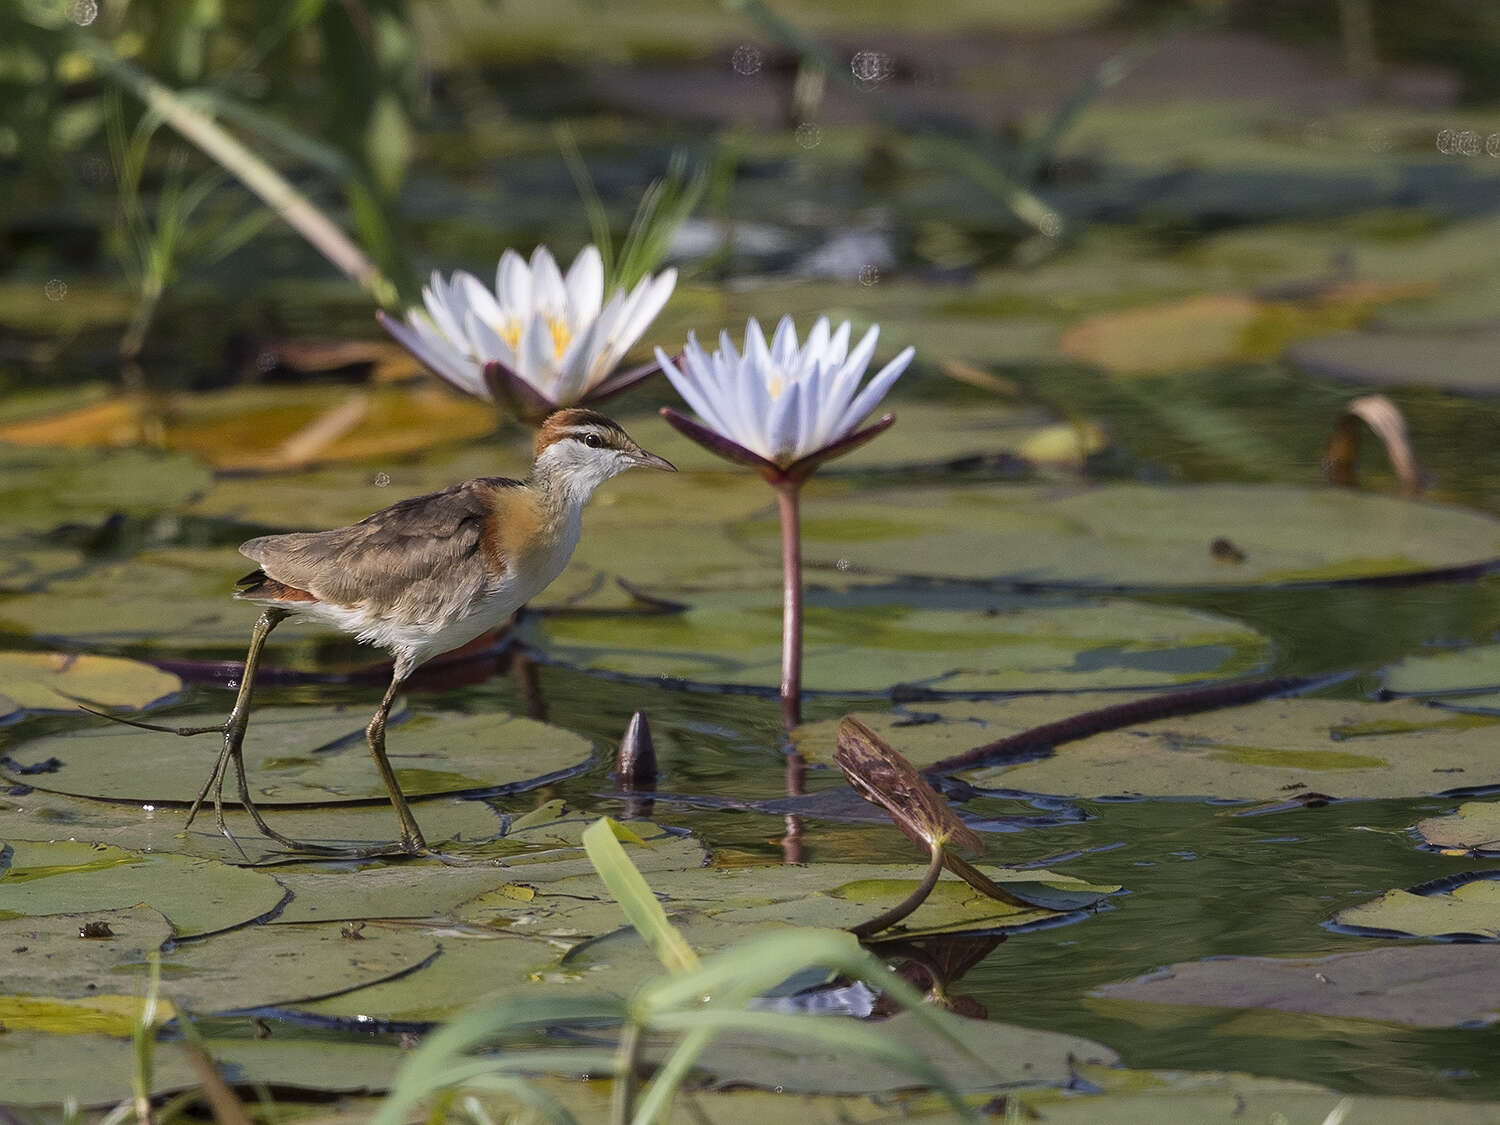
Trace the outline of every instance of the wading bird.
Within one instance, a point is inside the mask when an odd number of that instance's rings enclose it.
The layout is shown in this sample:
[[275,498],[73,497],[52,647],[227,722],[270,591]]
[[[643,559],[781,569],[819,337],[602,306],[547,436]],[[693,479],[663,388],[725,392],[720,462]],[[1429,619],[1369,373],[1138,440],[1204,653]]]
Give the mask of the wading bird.
[[[221,732],[225,740],[213,771],[189,811],[189,825],[212,790],[219,831],[233,841],[222,816],[222,791],[229,765],[235,769],[241,803],[263,835],[297,851],[344,856],[420,853],[427,846],[386,756],[385,725],[399,686],[422,664],[495,628],[552,582],[566,566],[580,538],[582,509],[600,483],[637,465],[675,471],[673,464],[640,448],[617,423],[591,410],[573,408],[550,414],[537,433],[532,471],[526,479],[476,478],[390,506],[353,525],[329,531],[280,534],[248,540],[239,550],[260,566],[238,582],[235,597],[260,606],[234,706],[223,725],[174,729],[117,718],[127,724],[184,735]],[[251,798],[241,755],[253,683],[261,651],[270,632],[289,616],[328,624],[394,655],[392,680],[366,731],[368,745],[401,825],[399,846],[347,849],[295,841],[266,824]]]

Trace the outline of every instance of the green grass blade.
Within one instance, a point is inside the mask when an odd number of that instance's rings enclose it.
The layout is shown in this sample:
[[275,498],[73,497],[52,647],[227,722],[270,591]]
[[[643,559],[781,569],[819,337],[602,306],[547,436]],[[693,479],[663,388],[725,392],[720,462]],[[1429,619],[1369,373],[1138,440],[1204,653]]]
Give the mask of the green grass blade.
[[589,859],[633,926],[669,971],[676,975],[700,969],[700,960],[682,935],[671,923],[645,880],[624,851],[616,836],[616,830],[625,831],[610,818],[604,817],[584,831],[581,837]]
[[[846,1017],[828,1017],[757,1011],[732,1011],[709,1006],[698,1010],[665,1012],[654,1018],[651,1025],[654,1030],[715,1033],[738,1032],[764,1036],[776,1040],[798,1040],[820,1046],[840,1054],[857,1053],[881,1060],[909,1074],[923,1084],[941,1093],[959,1114],[969,1121],[974,1116],[958,1090],[940,1070],[910,1048],[893,1040],[877,1027],[868,1026]],[[651,1120],[641,1115],[639,1121]]]
[[609,997],[512,996],[469,1010],[428,1037],[402,1064],[389,1095],[372,1121],[372,1125],[401,1125],[408,1111],[440,1087],[439,1080],[444,1073],[453,1069],[469,1050],[505,1032],[597,1021],[622,1022],[626,1014],[623,1002]]

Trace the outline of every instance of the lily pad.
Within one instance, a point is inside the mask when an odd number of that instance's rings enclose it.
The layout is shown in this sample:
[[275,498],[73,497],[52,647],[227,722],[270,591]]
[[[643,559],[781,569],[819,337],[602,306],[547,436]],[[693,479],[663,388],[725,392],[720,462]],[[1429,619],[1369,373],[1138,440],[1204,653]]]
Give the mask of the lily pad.
[[[902,1012],[878,1025],[883,1037],[916,1053],[949,1077],[956,1087],[966,1091],[1025,1085],[1065,1085],[1071,1081],[1074,1065],[1085,1062],[1107,1065],[1118,1062],[1118,1054],[1102,1044],[1079,1037],[991,1021],[962,1019],[958,1033],[971,1052],[961,1054],[939,1038],[913,1014]],[[801,1042],[731,1032],[717,1037],[698,1059],[697,1068],[712,1075],[719,1088],[747,1085],[770,1090],[832,1094],[898,1091],[914,1085],[909,1073],[870,1056]]]
[[1309,1125],[1334,1120],[1341,1106],[1346,1110],[1343,1120],[1361,1125],[1405,1125],[1423,1119],[1459,1125],[1483,1125],[1500,1112],[1496,1104],[1427,1098],[1357,1095],[1353,1097],[1309,1083],[1247,1075],[1195,1071],[1151,1072],[1079,1066],[1076,1074],[1085,1083],[1100,1090],[1081,1095],[1073,1091],[1021,1090],[1016,1099],[1050,1124],[1064,1125],[1156,1125],[1170,1121],[1192,1122],[1196,1125],[1242,1125],[1246,1122],[1305,1122]]
[[1500,645],[1491,644],[1410,656],[1385,669],[1382,677],[1384,690],[1403,695],[1442,695],[1456,693],[1470,693],[1500,687]]
[[[69,1098],[86,1107],[112,1106],[130,1097],[137,1064],[131,1039],[94,1034],[60,1035],[18,1030],[0,1038],[0,1064],[6,1075],[4,1090],[6,1103],[27,1106],[57,1105]],[[207,1039],[203,1047],[227,1082],[236,1085],[275,1085],[278,1089],[341,1092],[384,1091],[404,1054],[398,1048],[374,1043],[348,1043],[320,1040],[312,1050],[308,1040],[275,1037],[268,1039]],[[180,1043],[158,1042],[152,1060],[151,1091],[159,1094],[200,1087],[201,1082]]]
[[1441,849],[1448,853],[1469,854],[1484,856],[1500,855],[1500,802],[1466,802],[1450,815],[1425,819],[1416,824],[1416,831],[1428,845]]
[[[723,921],[754,925],[794,923],[842,928],[863,921],[907,897],[926,871],[923,865],[880,865],[826,863],[806,866],[707,868],[653,872],[652,885],[667,912],[690,912]],[[591,875],[542,882],[525,869],[515,872],[510,883],[465,903],[459,915],[470,923],[507,926],[514,932],[569,936],[596,936],[619,928],[618,923],[596,928],[600,919],[610,920],[592,904],[609,899],[600,880]],[[1056,919],[1064,911],[997,902],[945,873],[929,899],[902,927],[907,934],[1012,929]],[[1099,886],[1044,870],[989,869],[984,872],[1003,886],[1069,891],[1067,911],[1095,904],[1120,888]]]
[[[525,831],[466,850],[466,857],[479,863],[475,866],[455,866],[441,863],[407,862],[397,866],[372,867],[353,872],[304,871],[279,873],[278,878],[293,896],[276,918],[277,923],[376,918],[431,918],[452,914],[461,904],[499,888],[510,888],[523,877],[529,885],[589,874],[593,869],[580,845],[554,846],[528,853]],[[630,830],[641,834],[645,845],[630,848],[631,859],[644,874],[700,867],[708,860],[705,848],[693,837],[666,832],[653,826],[630,821]]]
[[1315,374],[1386,387],[1429,387],[1466,394],[1500,394],[1500,372],[1494,360],[1500,345],[1500,333],[1492,329],[1464,331],[1374,331],[1342,334],[1303,342],[1288,350],[1291,363]]
[[1445,890],[1418,888],[1414,891],[1390,890],[1373,901],[1340,911],[1331,920],[1339,926],[1386,935],[1437,938],[1500,940],[1500,882],[1495,881],[1495,873],[1475,873],[1472,879]]
[[[585,767],[593,751],[588,740],[559,728],[513,716],[423,712],[399,716],[387,728],[387,755],[408,797],[482,790],[518,790]],[[71,795],[148,803],[193,801],[219,748],[212,735],[189,738],[109,724],[20,743],[8,751],[13,770],[25,770],[54,758],[58,763],[45,773],[25,777],[36,788]],[[256,803],[266,805],[333,804],[352,801],[383,801],[388,796],[370,759],[363,732],[369,714],[362,708],[263,708],[253,714],[245,744],[245,763]],[[173,716],[173,724],[200,726],[223,722],[223,714]]]
[[1303,792],[1348,798],[1409,797],[1500,785],[1494,752],[1497,719],[1438,711],[1410,701],[1381,703],[1283,698],[1208,713],[1135,725],[1062,745],[1046,760],[972,771],[963,776],[980,787],[1079,797],[1128,796],[1213,798],[1235,800],[1283,800]]
[[27,710],[76,710],[79,701],[105,707],[139,709],[182,690],[180,678],[147,664],[120,658],[95,655],[46,652],[0,652],[0,693]]
[[1437,1028],[1492,1022],[1500,1013],[1500,947],[1489,944],[1452,944],[1393,947],[1320,957],[1289,958],[1231,957],[1177,964],[1129,982],[1107,985],[1092,994],[1112,1001],[1219,1008],[1252,1008]]
[[298,1013],[357,1021],[434,1022],[450,1019],[475,1004],[515,995],[518,990],[548,981],[555,983],[564,977],[557,969],[557,957],[573,942],[449,926],[435,935],[441,949],[430,963],[404,976],[338,995],[290,1005]]
[[495,415],[489,405],[444,392],[436,387],[357,389],[334,387],[276,387],[263,385],[212,392],[177,394],[164,401],[115,400],[73,409],[48,417],[31,418],[0,427],[0,440],[32,447],[62,446],[76,449],[137,443],[149,436],[173,451],[189,453],[220,470],[277,470],[317,463],[409,455],[431,447],[483,436],[495,428]]
[[9,864],[0,869],[0,917],[70,914],[148,905],[166,917],[178,939],[229,929],[270,913],[287,897],[283,888],[269,875],[221,863],[168,854],[144,854],[102,844],[9,841]]
[[43,545],[26,538],[2,537],[0,541],[0,593],[18,593],[38,588],[58,576],[81,567],[83,563],[83,554],[71,549]]
[[[61,638],[87,645],[112,645],[165,642],[178,649],[211,646],[245,649],[256,614],[255,607],[232,600],[234,579],[248,570],[248,561],[233,548],[181,548],[148,552],[130,560],[103,564],[76,576],[55,580],[41,590],[0,601],[0,630],[49,638]],[[269,648],[284,646],[289,639],[303,632],[294,625],[284,625],[271,637]]]
[[[899,684],[952,693],[1150,686],[1247,673],[1263,665],[1269,653],[1263,639],[1242,625],[1191,610],[1095,599],[1021,599],[975,593],[874,592],[809,589],[804,596],[804,685],[810,691],[883,692]],[[533,637],[550,659],[587,670],[641,678],[775,688],[780,678],[781,606],[773,594],[716,593],[696,595],[687,612],[622,623],[588,618],[553,618],[533,624]]]
[[[1059,489],[1030,486],[894,490],[825,497],[809,486],[803,512],[803,546],[809,561],[843,571],[992,581],[1046,587],[1181,589],[1329,583],[1487,566],[1500,557],[1500,521],[1478,512],[1343,490],[1221,484],[1165,487],[1121,484],[1082,489]],[[774,519],[741,522],[738,534],[763,557],[779,558],[779,535]]]
[[97,451],[47,449],[0,444],[0,524],[13,528],[40,530],[70,522],[97,521],[116,513],[141,514],[172,511],[209,487],[212,476],[189,457],[138,450]]
[[[924,701],[916,711],[854,712],[854,716],[877,733],[914,766],[922,768],[985,744],[1087,711],[1145,698],[1142,693],[1087,692],[1038,694],[998,700]],[[810,762],[833,763],[839,718],[803,724],[791,733],[796,749]]]
[[[232,843],[217,831],[212,812],[200,816],[189,829],[184,827],[186,812],[182,808],[126,805],[58,794],[32,788],[21,795],[0,796],[0,838],[111,844],[128,850],[179,853],[242,865],[309,862],[308,855],[288,852],[279,844],[261,837],[247,814],[234,805],[224,808],[226,824],[237,843]],[[390,808],[379,804],[344,804],[305,809],[294,808],[277,811],[276,828],[294,839],[340,846],[389,838],[393,831]],[[422,803],[421,822],[426,836],[432,845],[469,848],[496,835],[502,823],[499,814],[484,801],[455,798],[431,798]]]
[[108,910],[0,918],[0,939],[7,951],[6,992],[36,998],[93,999],[101,995],[145,996],[145,974],[133,978],[121,972],[123,966],[145,967],[149,954],[161,951],[173,935],[173,927],[161,913],[148,906],[140,905]]

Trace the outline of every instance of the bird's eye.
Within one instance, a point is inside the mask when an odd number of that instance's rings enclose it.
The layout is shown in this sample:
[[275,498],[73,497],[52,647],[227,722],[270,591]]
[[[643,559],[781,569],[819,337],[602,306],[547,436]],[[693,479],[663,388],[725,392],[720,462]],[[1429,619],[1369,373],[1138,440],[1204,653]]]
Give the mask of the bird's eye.
[[600,437],[594,433],[587,433],[584,437],[584,443],[587,447],[596,449],[601,447],[603,443]]

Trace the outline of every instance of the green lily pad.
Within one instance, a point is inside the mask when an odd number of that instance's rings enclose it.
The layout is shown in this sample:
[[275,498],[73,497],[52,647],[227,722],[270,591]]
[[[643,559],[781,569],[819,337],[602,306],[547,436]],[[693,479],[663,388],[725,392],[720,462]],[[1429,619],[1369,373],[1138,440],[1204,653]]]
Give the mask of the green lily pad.
[[1407,657],[1385,669],[1382,677],[1384,690],[1403,695],[1437,695],[1478,692],[1483,689],[1500,687],[1500,644],[1475,646]]
[[[915,766],[922,768],[985,744],[1088,711],[1144,698],[1142,693],[1088,692],[1038,694],[1005,699],[923,702],[916,714],[904,711],[852,713]],[[803,724],[792,731],[792,742],[809,762],[832,763],[840,719],[832,719]]]
[[362,1021],[436,1022],[452,1018],[474,1004],[514,995],[520,989],[565,978],[557,969],[557,958],[573,942],[535,938],[509,933],[449,927],[435,935],[441,949],[428,965],[398,978],[318,1000],[300,1001],[291,1006],[299,1013]]
[[[135,1052],[130,1039],[96,1034],[61,1035],[19,1030],[0,1037],[0,1067],[4,1067],[6,1103],[24,1106],[57,1105],[70,1098],[83,1107],[111,1107],[130,1097],[136,1067]],[[270,1085],[290,1091],[364,1092],[385,1090],[404,1053],[397,1048],[380,1044],[318,1040],[314,1046],[306,1039],[273,1037],[269,1039],[208,1039],[203,1046],[225,1080],[233,1085]],[[180,1043],[158,1042],[152,1058],[151,1090],[155,1095],[196,1088],[202,1084]]]
[[[411,861],[397,866],[372,867],[353,872],[300,871],[279,873],[278,878],[293,896],[276,918],[277,923],[376,918],[426,918],[447,915],[464,903],[492,890],[513,885],[520,877],[537,884],[591,873],[593,869],[579,843],[541,842],[539,830],[522,830],[464,851],[476,867]],[[653,825],[630,821],[631,830],[641,835],[645,845],[631,848],[631,857],[643,874],[703,866],[708,853],[694,837],[665,832]],[[579,819],[567,823],[585,828],[590,821]]]
[[24,592],[38,587],[57,576],[80,567],[83,562],[82,554],[71,549],[40,545],[30,539],[0,537],[0,593]]
[[[50,582],[45,589],[0,601],[0,630],[68,640],[87,645],[111,645],[165,642],[176,648],[215,646],[245,650],[256,615],[255,607],[232,601],[234,580],[249,568],[247,560],[232,548],[180,548],[146,553],[126,561],[106,563],[78,575]],[[284,625],[272,636],[269,648],[281,647],[302,630]]]
[[[387,728],[387,753],[398,780],[409,797],[487,789],[524,789],[544,778],[581,769],[593,754],[590,741],[559,728],[509,715],[467,715],[437,712],[400,715]],[[190,739],[113,724],[63,733],[19,744],[8,750],[13,769],[28,769],[55,757],[58,763],[44,773],[25,775],[26,783],[49,791],[79,796],[152,803],[193,801],[219,749],[211,734]],[[328,804],[386,799],[386,792],[372,763],[362,734],[369,715],[363,708],[266,708],[253,714],[245,744],[245,763],[256,803],[266,805]],[[173,716],[173,724],[197,726],[222,722],[223,714]]]
[[172,511],[209,487],[212,475],[189,457],[134,449],[111,451],[48,448],[0,444],[0,525],[37,531],[70,522],[97,521],[116,513],[143,514]]
[[[880,865],[826,863],[804,866],[697,868],[652,873],[652,886],[668,912],[689,912],[724,921],[760,925],[770,922],[845,927],[868,919],[909,896],[926,869],[921,865]],[[581,875],[552,881],[534,877],[530,868],[515,872],[510,882],[461,906],[460,917],[474,924],[507,926],[513,932],[576,937],[593,936],[619,929],[618,918],[599,929],[599,920],[610,921],[595,905],[609,898],[597,876]],[[1063,911],[1041,907],[1022,907],[990,899],[945,873],[930,899],[906,922],[905,931],[911,934],[1011,929],[1057,918]],[[1034,885],[1078,892],[1084,897],[1069,900],[1068,910],[1097,902],[1120,888],[1098,886],[1043,870],[997,869],[984,872],[1002,885],[1014,885],[1023,891]]]
[[139,709],[182,690],[180,678],[144,663],[108,656],[44,652],[0,652],[0,693],[26,710],[76,710],[79,701],[105,707]]
[[[173,935],[173,927],[161,913],[149,906],[137,905],[116,909],[0,918],[0,939],[7,951],[6,991],[15,995],[52,999],[91,999],[99,995],[121,994],[144,997],[146,977],[121,974],[123,966],[145,967],[149,954],[161,951]],[[102,936],[82,937],[84,926],[104,928]]]
[[1500,1013],[1500,948],[1491,944],[1450,944],[1442,945],[1409,945],[1328,956],[1295,958],[1231,957],[1177,964],[1129,982],[1106,985],[1092,995],[1123,1003],[1219,1008],[1247,1008],[1311,1014],[1433,1028],[1492,1022]]
[[1416,831],[1427,844],[1450,853],[1470,854],[1483,856],[1500,855],[1500,802],[1466,802],[1450,815],[1425,819],[1416,824]]
[[1339,925],[1393,936],[1500,939],[1500,883],[1481,874],[1443,892],[1423,893],[1401,890],[1388,891],[1373,901],[1343,910],[1334,915],[1333,922]]
[[1079,1095],[1076,1091],[1018,1090],[1017,1100],[1050,1124],[1067,1125],[1153,1125],[1173,1121],[1192,1122],[1196,1125],[1242,1125],[1247,1122],[1327,1123],[1342,1105],[1346,1111],[1343,1120],[1361,1125],[1407,1125],[1416,1120],[1430,1120],[1459,1125],[1480,1125],[1493,1119],[1500,1110],[1495,1104],[1428,1098],[1359,1095],[1349,1096],[1310,1083],[1240,1074],[1193,1071],[1153,1072],[1079,1066],[1078,1077],[1102,1092]]
[[[1102,1044],[1079,1037],[1002,1023],[953,1017],[961,1023],[958,1033],[972,1053],[958,1053],[913,1014],[902,1012],[877,1025],[883,1037],[916,1053],[949,1077],[957,1088],[967,1091],[1022,1085],[1065,1085],[1071,1081],[1074,1066],[1084,1062],[1107,1065],[1119,1062],[1117,1053]],[[914,1085],[910,1073],[866,1055],[798,1041],[730,1032],[717,1037],[698,1059],[697,1068],[712,1075],[716,1087],[750,1086],[768,1090],[832,1094],[898,1091]]]
[[74,914],[146,904],[163,914],[171,925],[174,938],[195,936],[229,929],[270,913],[287,897],[283,888],[269,875],[213,861],[168,854],[144,854],[102,844],[32,842],[12,839],[9,843],[9,864],[0,869],[0,918],[56,914]]
[[[309,856],[287,852],[282,846],[259,835],[248,815],[234,805],[224,808],[226,825],[238,844],[229,842],[216,828],[211,809],[185,828],[186,811],[181,808],[125,805],[31,789],[20,796],[0,796],[0,838],[111,844],[128,850],[178,853],[243,865],[309,862]],[[347,804],[278,810],[276,828],[294,839],[339,846],[389,839],[394,831],[391,810],[384,804]],[[493,807],[480,800],[435,797],[422,803],[421,822],[430,844],[469,848],[496,835],[502,821]]]
[[[1216,588],[1369,579],[1479,566],[1500,557],[1500,521],[1477,512],[1344,490],[1221,484],[1165,487],[1125,484],[1071,490],[1021,485],[898,490],[823,495],[815,483],[807,489],[803,510],[803,552],[812,563],[854,573],[919,576],[1090,588]],[[779,533],[774,518],[759,518],[739,523],[737,534],[766,559],[779,558]]]
[[1061,745],[1052,756],[1040,761],[970,771],[963,776],[980,787],[1079,797],[1125,796],[1214,798],[1236,800],[1284,800],[1303,792],[1350,798],[1411,797],[1500,784],[1494,756],[1497,719],[1443,712],[1407,700],[1387,703],[1294,699],[1265,701],[1203,714],[1139,724]]
[[1494,361],[1500,345],[1500,333],[1493,330],[1464,331],[1376,331],[1347,333],[1303,342],[1288,350],[1287,357],[1295,365],[1316,374],[1386,387],[1428,387],[1468,394],[1500,394],[1500,371]]
[[440,945],[431,935],[408,928],[370,924],[347,929],[337,924],[245,927],[196,942],[179,944],[162,960],[163,993],[181,1008],[203,1013],[285,1005],[296,1001],[347,992],[405,974],[436,956]]
[[[804,685],[810,690],[849,692],[887,691],[894,685],[915,685],[932,691],[964,693],[1050,689],[1153,686],[1249,672],[1265,664],[1267,643],[1253,631],[1224,619],[1183,609],[1097,599],[1023,599],[966,592],[951,594],[840,592],[811,589],[804,594]],[[550,659],[584,669],[643,678],[775,688],[780,678],[781,605],[773,593],[716,593],[697,595],[686,613],[622,622],[576,617],[533,622],[532,635]]]
[[[246,926],[202,940],[175,944],[162,958],[162,995],[178,1007],[202,1013],[268,1006],[347,991],[407,972],[433,957],[439,948],[434,938],[408,929],[367,924],[353,936],[343,936],[338,925],[285,927]],[[149,907],[136,906],[123,909],[0,920],[0,938],[9,950],[6,989],[21,996],[80,999],[102,994],[145,995],[149,973],[148,954],[160,951],[172,936],[172,927],[164,916]],[[106,937],[80,937],[81,926],[106,927]]]

